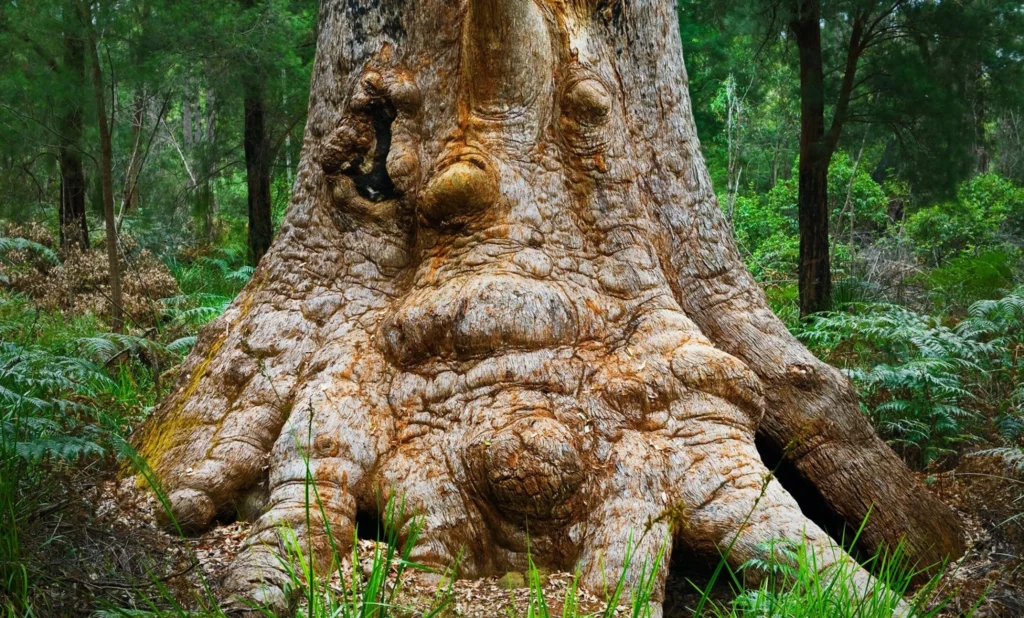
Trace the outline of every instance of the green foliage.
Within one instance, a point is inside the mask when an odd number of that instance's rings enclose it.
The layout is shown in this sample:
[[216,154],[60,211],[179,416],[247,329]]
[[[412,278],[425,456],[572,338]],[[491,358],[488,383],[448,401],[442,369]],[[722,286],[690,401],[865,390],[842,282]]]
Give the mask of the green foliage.
[[923,208],[909,217],[905,226],[907,235],[913,242],[917,254],[930,265],[939,265],[948,260],[980,250],[988,249],[1008,238],[1019,238],[1024,230],[1024,189],[1015,187],[1011,182],[993,174],[982,174],[960,186],[955,200]]
[[865,408],[875,425],[909,459],[924,466],[966,445],[989,439],[1015,440],[1024,430],[1024,409],[1020,404],[1022,362],[1018,354],[1024,339],[1024,288],[998,300],[976,302],[970,309],[970,316],[952,328],[939,319],[893,305],[867,304],[853,307],[849,312],[820,314],[801,326],[798,335],[829,361],[844,367],[862,393]]
[[[273,207],[280,212],[287,203],[301,144],[302,127],[307,107],[318,4],[311,0],[257,0],[247,3],[200,0],[184,3],[167,0],[126,3],[103,0],[90,2],[109,98],[114,156],[114,183],[121,227],[162,258],[198,241],[211,244],[245,235],[247,215],[246,172],[242,150],[244,82],[255,78],[261,81],[267,141],[274,159],[271,179]],[[94,233],[102,229],[99,204],[97,111],[89,89],[88,62],[70,52],[86,31],[71,0],[39,0],[29,3],[5,3],[0,14],[0,183],[5,188],[0,216],[19,221],[34,220],[57,230],[63,171],[58,158],[62,148],[82,159],[86,186],[87,215]],[[136,163],[138,204],[119,205],[131,180],[132,162]]]
[[[857,18],[877,26],[861,51],[841,138],[857,144],[864,136],[855,134],[868,124],[871,128],[864,143],[872,172],[879,181],[892,172],[908,183],[913,193],[930,201],[953,192],[955,186],[991,161],[1003,175],[1020,174],[1020,132],[1019,117],[1021,85],[1024,81],[1023,16],[1015,0],[999,0],[983,3],[913,3],[894,6],[866,2],[821,3],[822,50],[826,126],[832,121]],[[756,0],[688,0],[677,3],[696,122],[715,183],[721,190],[740,167],[745,181],[759,193],[769,190],[789,170],[797,154],[800,122],[799,59],[790,28],[790,6]],[[742,115],[731,119],[716,104],[731,77],[742,96]]]
[[174,258],[170,262],[171,270],[185,295],[212,295],[232,299],[250,279],[254,271],[253,267],[245,263],[245,249],[237,247],[218,248],[212,255],[201,255],[187,263]]
[[[764,196],[742,196],[737,199],[733,221],[737,240],[741,249],[747,256],[748,265],[757,278],[764,280],[792,277],[796,273],[799,254],[797,211],[798,183],[794,177],[780,182]],[[854,171],[855,162],[841,152],[834,157],[829,170],[829,186],[828,197],[834,237],[848,238],[851,208],[860,242],[878,235],[885,230],[888,220],[886,210],[888,199],[881,186],[873,180],[861,165]]]
[[[170,330],[151,329],[144,334],[117,334],[108,332],[105,323],[93,316],[65,316],[58,312],[41,312],[27,298],[0,291],[0,615],[32,615],[30,596],[33,580],[25,566],[20,539],[25,518],[36,509],[36,504],[52,490],[55,475],[117,454],[124,436],[142,419],[161,394],[155,381],[159,371],[178,363],[194,342],[199,319],[175,327],[179,317],[169,310]],[[172,337],[172,331],[184,336]]]
[[979,300],[995,297],[1007,289],[1013,287],[1015,280],[1015,270],[1020,261],[1020,252],[1012,247],[1000,250],[985,251],[975,255],[960,255],[937,267],[916,277],[928,292],[933,305],[940,313],[948,313],[962,316],[970,305]]
[[60,261],[56,254],[49,248],[43,245],[24,238],[14,238],[0,237],[0,259],[6,259],[6,254],[13,251],[24,252],[34,252],[50,263],[56,264]]
[[1008,440],[1017,440],[1024,435],[1024,345],[1024,286],[1000,299],[979,301],[969,308],[969,317],[957,326],[958,333],[963,337],[985,342],[990,352],[987,360],[984,380],[979,384],[980,396],[990,403],[990,413],[999,427],[1001,434]]
[[[171,260],[170,268],[182,291],[182,295],[163,300],[162,307],[171,327],[193,328],[205,324],[221,314],[249,280],[254,272],[252,267],[244,263],[244,250],[225,248],[217,251],[214,256],[200,256],[187,264],[177,260]],[[167,350],[178,352],[189,349],[194,340],[187,337],[170,343]]]
[[[869,589],[856,581],[857,563],[843,560],[828,570],[823,570],[814,551],[803,541],[796,543],[772,540],[764,545],[766,560],[750,560],[740,568],[746,574],[758,573],[759,586],[739,591],[735,599],[727,605],[713,603],[706,615],[716,618],[768,618],[772,617],[803,618],[888,618],[895,615],[905,615],[904,597],[913,591],[912,579],[917,573],[907,565],[900,547],[890,554],[881,552],[870,558],[864,566],[877,577]],[[937,598],[939,580],[934,577],[913,595],[911,615],[926,618],[939,615],[948,602]]]

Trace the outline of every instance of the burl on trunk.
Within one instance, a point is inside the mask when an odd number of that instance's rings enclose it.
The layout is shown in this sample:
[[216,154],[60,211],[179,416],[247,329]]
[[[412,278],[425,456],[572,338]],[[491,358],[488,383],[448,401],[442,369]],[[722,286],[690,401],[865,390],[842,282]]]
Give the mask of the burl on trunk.
[[237,594],[287,608],[278,558],[280,525],[310,536],[322,559],[330,554],[318,508],[306,529],[306,457],[336,541],[350,540],[357,513],[374,513],[380,495],[402,495],[425,527],[414,559],[445,567],[464,549],[460,574],[471,577],[524,568],[527,544],[538,563],[581,571],[584,585],[600,591],[603,570],[614,575],[623,563],[632,530],[636,551],[628,578],[666,542],[712,556],[729,544],[734,565],[762,554],[769,539],[807,540],[823,566],[849,559],[770,474],[755,445],[755,435],[789,462],[795,475],[834,518],[856,526],[872,511],[862,538],[868,547],[904,541],[911,556],[925,565],[962,551],[960,526],[949,510],[924,490],[866,423],[849,382],[791,338],[742,264],[713,194],[694,129],[674,3],[664,0],[325,0],[304,151],[292,205],[279,236],[251,282],[227,312],[205,329],[173,392],[139,435],[140,446],[167,491],[175,517],[197,530],[246,503],[264,483],[270,495],[226,583]]

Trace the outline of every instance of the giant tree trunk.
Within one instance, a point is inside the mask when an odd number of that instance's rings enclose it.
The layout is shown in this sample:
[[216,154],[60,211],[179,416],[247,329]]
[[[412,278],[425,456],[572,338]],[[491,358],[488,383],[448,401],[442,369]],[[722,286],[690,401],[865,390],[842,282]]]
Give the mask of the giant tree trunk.
[[[308,539],[323,567],[332,558],[324,523],[343,550],[358,514],[379,515],[377,496],[397,492],[423,520],[415,560],[444,567],[465,549],[460,568],[465,577],[523,568],[528,543],[535,560],[553,567],[580,568],[585,586],[600,592],[605,575],[623,566],[632,530],[636,553],[626,577],[632,583],[665,541],[714,558],[727,549],[733,565],[764,555],[768,539],[807,540],[823,569],[849,559],[769,473],[754,439],[768,458],[784,457],[788,477],[821,523],[858,525],[872,511],[861,540],[870,547],[906,540],[910,556],[926,565],[963,550],[960,526],[949,510],[923,489],[867,424],[847,378],[816,359],[788,333],[739,259],[726,221],[715,199],[694,130],[674,3],[534,0],[325,0],[305,143],[290,210],[277,240],[234,305],[203,332],[174,389],[137,438],[181,526],[200,530],[268,487],[269,499],[225,584],[239,595],[285,608],[289,597],[278,557],[282,523]],[[319,491],[306,490],[307,470]]]

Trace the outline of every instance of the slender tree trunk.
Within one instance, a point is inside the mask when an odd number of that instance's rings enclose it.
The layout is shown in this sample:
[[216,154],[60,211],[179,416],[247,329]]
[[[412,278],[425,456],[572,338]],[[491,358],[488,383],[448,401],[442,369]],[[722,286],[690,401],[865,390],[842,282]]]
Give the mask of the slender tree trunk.
[[190,152],[193,141],[193,123],[192,88],[190,79],[186,79],[182,99],[182,123],[183,147],[186,152]]
[[265,125],[264,78],[259,67],[250,67],[251,73],[245,78],[244,93],[244,149],[246,165],[248,196],[248,245],[253,264],[258,264],[268,250],[273,238],[270,184],[270,168],[269,143],[267,138]]
[[991,159],[987,137],[986,120],[988,112],[986,98],[987,89],[984,84],[985,77],[983,68],[979,67],[970,73],[971,78],[965,86],[965,91],[972,100],[973,123],[975,132],[974,138],[975,164],[975,170],[977,174],[984,174],[989,170]]
[[129,162],[124,199],[124,212],[130,212],[138,209],[140,201],[139,182],[143,153],[143,146],[142,141],[146,99],[144,91],[140,88],[135,93],[134,100],[131,130],[133,139],[132,153]]
[[[59,126],[61,141],[58,150],[58,158],[61,177],[60,204],[60,247],[78,246],[82,250],[88,249],[90,244],[86,207],[86,182],[84,168],[80,151],[83,128],[83,113],[79,99],[74,98],[69,102],[70,108],[64,111]],[[64,69],[78,84],[85,85],[85,57],[84,41],[70,33],[64,33]]]
[[[283,148],[284,149],[285,169],[287,182],[287,186],[291,187],[294,181],[294,175],[292,165],[292,143],[291,130],[289,130],[285,137]],[[281,71],[282,87],[282,108],[288,111],[287,80],[287,71],[283,66]]]
[[[60,191],[60,244],[62,248],[77,246],[81,251],[90,247],[88,225],[85,205],[86,183],[81,155],[71,147],[62,145],[58,152],[59,165],[61,178]],[[65,131],[77,125],[81,129],[81,115],[64,118],[61,124]]]
[[831,270],[829,245],[828,170],[832,152],[825,139],[824,77],[820,26],[821,14],[820,0],[802,0],[794,9],[791,30],[795,36],[799,53],[800,72],[801,122],[799,157],[798,202],[800,245],[798,278],[801,316],[828,309],[831,302]]
[[210,87],[206,90],[205,106],[206,122],[205,141],[203,150],[206,163],[206,172],[202,177],[202,185],[200,189],[203,195],[205,210],[204,226],[206,230],[206,237],[212,241],[215,233],[214,221],[217,207],[213,182],[213,178],[216,173],[217,150],[216,133],[216,96],[214,88]]
[[112,330],[117,333],[123,332],[124,326],[123,307],[113,192],[112,164],[113,158],[111,134],[106,113],[105,88],[98,51],[95,31],[88,0],[79,0],[79,9],[84,27],[88,33],[88,52],[90,57],[92,82],[95,100],[98,129],[101,145],[100,171],[105,225],[107,255],[109,263],[109,277]]

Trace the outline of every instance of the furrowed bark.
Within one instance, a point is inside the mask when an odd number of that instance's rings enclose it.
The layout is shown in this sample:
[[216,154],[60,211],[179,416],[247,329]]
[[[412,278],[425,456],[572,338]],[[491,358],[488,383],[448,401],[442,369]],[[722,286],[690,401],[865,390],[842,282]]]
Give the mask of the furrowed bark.
[[[331,561],[319,523],[306,527],[303,504],[306,465],[326,502],[324,513],[344,551],[357,514],[380,516],[379,495],[407,498],[407,519],[417,512],[424,528],[413,559],[444,569],[464,550],[460,574],[472,577],[525,568],[528,551],[541,565],[580,570],[585,586],[600,590],[601,567],[622,568],[629,548],[637,549],[625,579],[635,585],[660,548],[684,543],[714,558],[736,539],[732,564],[767,556],[766,542],[777,537],[800,543],[830,565],[851,561],[772,478],[754,447],[756,431],[775,440],[826,502],[854,526],[875,503],[867,540],[882,543],[908,535],[914,557],[930,557],[961,542],[947,510],[924,492],[860,416],[848,381],[818,361],[787,333],[740,262],[699,153],[687,91],[674,3],[531,0],[402,1],[332,0],[323,3],[305,143],[293,198],[282,231],[238,301],[203,333],[174,390],[137,438],[170,496],[173,515],[199,530],[265,483],[270,498],[228,579],[228,590],[286,612],[290,598],[281,568],[279,525],[291,526],[312,543],[321,565]],[[664,568],[656,574],[654,616],[659,615]]]
[[[660,119],[645,130],[644,138],[650,140],[658,164],[652,171],[652,187],[662,206],[656,210],[667,234],[662,257],[680,304],[716,345],[744,361],[760,377],[765,389],[765,415],[758,429],[819,493],[825,502],[854,531],[867,519],[861,542],[866,548],[893,547],[905,540],[908,557],[924,568],[964,552],[963,531],[952,510],[923,488],[891,449],[874,433],[859,407],[857,395],[848,379],[837,370],[819,361],[791,334],[769,308],[765,296],[742,263],[714,193],[694,132],[685,69],[681,63],[658,57],[671,52],[652,51],[652,61],[636,67],[638,81],[660,83],[657,100]],[[672,15],[652,10],[650,31],[637,33],[637,41],[658,31],[674,29]],[[665,47],[672,50],[679,43],[674,32]]]

